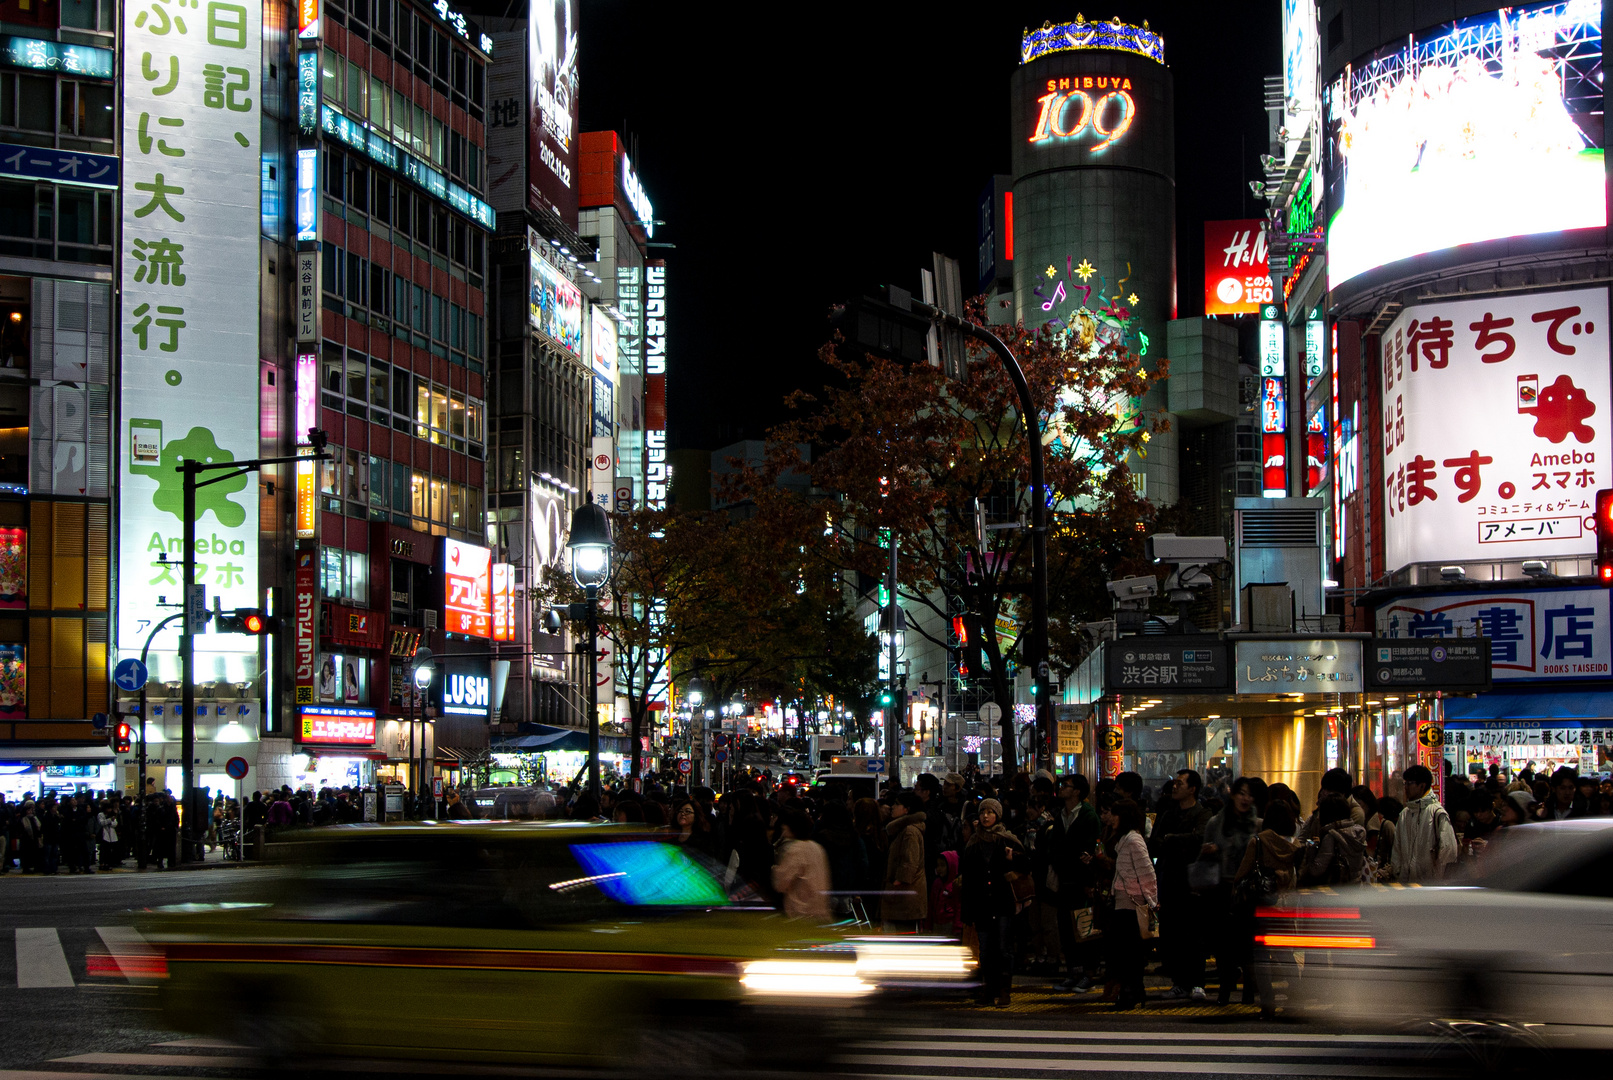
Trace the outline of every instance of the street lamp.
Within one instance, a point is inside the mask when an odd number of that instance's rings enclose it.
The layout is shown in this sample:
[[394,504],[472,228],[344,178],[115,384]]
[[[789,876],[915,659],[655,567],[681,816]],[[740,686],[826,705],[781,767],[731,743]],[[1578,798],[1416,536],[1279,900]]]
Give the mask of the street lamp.
[[[410,727],[411,744],[414,736],[414,725],[417,718],[420,723],[419,768],[415,780],[416,807],[418,812],[429,788],[426,781],[427,744],[425,727],[426,721],[423,711],[415,702],[423,702],[435,674],[432,650],[422,647],[417,649],[410,663],[412,681],[415,692],[410,695],[411,710]],[[412,761],[411,770],[415,769]]]
[[598,709],[598,589],[609,578],[611,552],[613,544],[609,520],[603,508],[591,501],[578,506],[573,513],[568,544],[572,554],[572,569],[574,581],[585,590],[587,623],[589,632],[589,715],[589,791],[597,801],[600,796],[600,739]]

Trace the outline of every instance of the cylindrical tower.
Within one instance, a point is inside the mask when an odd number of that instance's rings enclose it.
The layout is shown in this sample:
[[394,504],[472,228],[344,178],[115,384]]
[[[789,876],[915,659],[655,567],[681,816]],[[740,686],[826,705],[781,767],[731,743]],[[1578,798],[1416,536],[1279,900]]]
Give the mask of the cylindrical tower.
[[[1028,325],[1044,322],[1070,306],[1066,299],[1077,286],[1093,288],[1086,305],[1095,311],[1115,300],[1135,314],[1135,326],[1146,338],[1149,361],[1163,355],[1167,323],[1176,316],[1173,89],[1171,73],[1163,62],[1163,40],[1145,26],[1079,20],[1026,32],[1022,41],[1022,65],[1011,78],[1012,183],[1015,314]],[[1147,495],[1156,502],[1173,503],[1178,495],[1174,430],[1151,442],[1148,460],[1133,467],[1147,475]],[[1159,388],[1143,402],[1148,411],[1164,409],[1165,395]]]

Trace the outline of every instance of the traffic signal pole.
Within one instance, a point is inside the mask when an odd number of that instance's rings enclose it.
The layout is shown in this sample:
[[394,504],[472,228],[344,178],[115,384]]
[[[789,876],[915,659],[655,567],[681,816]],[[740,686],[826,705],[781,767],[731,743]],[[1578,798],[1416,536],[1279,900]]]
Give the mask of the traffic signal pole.
[[[208,619],[204,606],[200,619],[193,619],[191,596],[195,584],[196,558],[196,489],[256,472],[265,465],[295,463],[306,458],[293,456],[242,461],[212,462],[185,460],[177,468],[183,479],[182,521],[183,525],[183,583],[184,591],[180,645],[180,664],[182,699],[182,819],[179,861],[188,862],[200,858],[199,837],[205,834],[204,816],[194,804],[196,792],[195,735],[194,638]],[[328,459],[323,432],[314,432],[315,461]],[[204,480],[199,478],[204,472],[217,473]]]

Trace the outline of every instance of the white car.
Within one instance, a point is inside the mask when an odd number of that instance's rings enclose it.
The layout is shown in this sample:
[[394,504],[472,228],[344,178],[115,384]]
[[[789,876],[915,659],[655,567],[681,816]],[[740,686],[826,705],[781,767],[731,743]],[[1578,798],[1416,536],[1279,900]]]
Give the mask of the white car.
[[1467,1033],[1484,1032],[1486,1040],[1501,1045],[1521,1039],[1540,1047],[1613,1049],[1613,818],[1595,818],[1518,826],[1496,836],[1469,874],[1435,887],[1359,886],[1293,894],[1258,912],[1257,959],[1268,977],[1286,985],[1286,1006],[1343,1021],[1399,1031],[1421,1023]]

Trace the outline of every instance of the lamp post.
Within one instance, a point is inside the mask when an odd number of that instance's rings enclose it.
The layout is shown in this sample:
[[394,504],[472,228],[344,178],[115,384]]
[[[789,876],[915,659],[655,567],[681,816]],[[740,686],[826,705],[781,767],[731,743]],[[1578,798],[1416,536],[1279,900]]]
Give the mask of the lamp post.
[[574,580],[585,592],[586,616],[589,634],[588,691],[589,708],[588,719],[589,744],[588,773],[589,791],[597,801],[601,794],[600,771],[600,738],[598,708],[598,590],[609,578],[613,543],[608,516],[600,505],[589,502],[578,506],[572,516],[568,547],[572,554],[572,569]]
[[410,694],[411,706],[411,742],[413,738],[414,722],[417,718],[420,723],[419,768],[415,784],[417,813],[430,788],[426,780],[427,760],[426,720],[423,708],[416,705],[417,701],[423,702],[434,676],[434,667],[431,649],[421,647],[416,652],[411,664],[414,693]]

